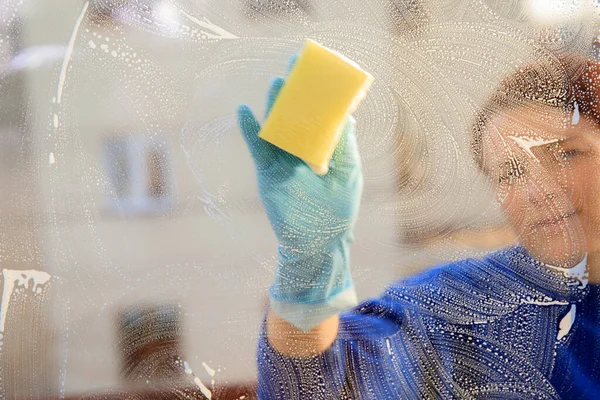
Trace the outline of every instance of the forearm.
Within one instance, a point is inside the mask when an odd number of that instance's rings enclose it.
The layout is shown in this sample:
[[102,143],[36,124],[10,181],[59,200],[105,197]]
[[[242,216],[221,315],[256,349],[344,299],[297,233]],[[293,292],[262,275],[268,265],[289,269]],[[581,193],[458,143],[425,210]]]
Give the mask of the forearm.
[[316,326],[309,331],[305,332],[297,328],[293,325],[281,318],[272,310],[268,313],[266,330],[267,338],[272,347],[285,356],[290,357],[312,357],[322,353],[330,347],[337,337],[339,326],[339,315],[333,315]]

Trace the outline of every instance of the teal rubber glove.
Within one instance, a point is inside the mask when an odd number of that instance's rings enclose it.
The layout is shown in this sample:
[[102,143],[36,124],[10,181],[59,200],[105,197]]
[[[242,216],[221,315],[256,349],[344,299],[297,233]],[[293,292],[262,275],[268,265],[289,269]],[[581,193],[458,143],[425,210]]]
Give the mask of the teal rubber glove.
[[[239,105],[238,110],[238,122],[255,164],[260,195],[269,220],[278,241],[278,261],[274,281],[270,288],[270,304],[277,315],[304,331],[309,330],[332,315],[337,314],[357,304],[357,298],[350,271],[350,246],[354,239],[352,230],[358,215],[363,186],[363,178],[355,131],[355,120],[349,116],[337,147],[333,155],[328,173],[322,176],[315,174],[308,165],[298,158],[259,138],[260,125],[248,105]],[[267,99],[267,117],[284,83],[283,78],[274,78]]]

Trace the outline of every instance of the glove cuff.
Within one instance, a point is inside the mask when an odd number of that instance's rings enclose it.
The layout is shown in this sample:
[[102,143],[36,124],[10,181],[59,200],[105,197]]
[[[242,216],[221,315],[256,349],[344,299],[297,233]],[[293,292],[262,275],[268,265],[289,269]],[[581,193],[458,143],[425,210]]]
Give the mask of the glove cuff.
[[315,303],[295,303],[278,301],[272,295],[270,298],[270,305],[274,312],[281,318],[289,322],[302,331],[307,332],[329,317],[340,313],[356,306],[358,302],[355,288],[351,281],[349,281],[349,286],[345,289],[331,298],[321,302]]

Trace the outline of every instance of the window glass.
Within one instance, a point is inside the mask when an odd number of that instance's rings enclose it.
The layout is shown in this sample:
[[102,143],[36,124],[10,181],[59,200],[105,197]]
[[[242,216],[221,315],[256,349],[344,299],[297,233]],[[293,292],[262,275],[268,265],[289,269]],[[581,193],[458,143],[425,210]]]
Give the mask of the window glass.
[[[600,391],[600,310],[600,276],[599,131],[598,1],[592,0],[47,0],[3,0],[0,11],[0,398],[79,398],[318,399],[347,398],[591,398]],[[275,133],[297,147],[313,138],[331,137],[324,164],[304,160],[256,135],[266,125],[269,106]],[[336,53],[341,70],[303,52],[308,38]],[[355,67],[371,75],[373,81],[349,94]]]

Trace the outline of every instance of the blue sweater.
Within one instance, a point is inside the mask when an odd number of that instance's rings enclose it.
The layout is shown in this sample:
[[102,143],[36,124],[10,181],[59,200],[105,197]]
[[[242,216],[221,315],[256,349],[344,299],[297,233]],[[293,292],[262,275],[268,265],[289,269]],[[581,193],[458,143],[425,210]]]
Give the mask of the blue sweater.
[[341,314],[339,334],[332,346],[322,354],[311,358],[282,357],[267,341],[263,321],[257,354],[259,372],[258,389],[260,399],[328,399],[559,399],[600,398],[600,339],[599,311],[600,290],[587,284],[585,279],[552,270],[532,259],[521,246],[490,254],[482,259],[471,259],[443,265],[389,287],[380,298],[367,300],[349,312]]

